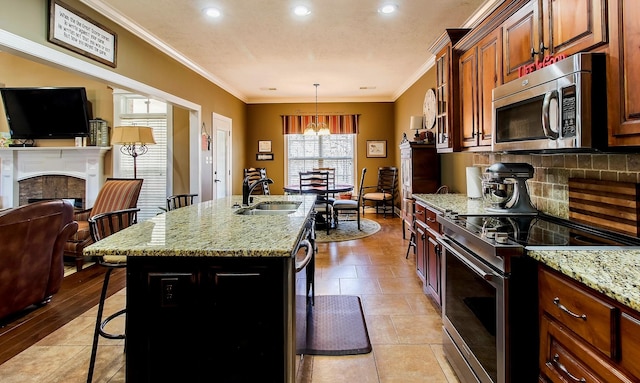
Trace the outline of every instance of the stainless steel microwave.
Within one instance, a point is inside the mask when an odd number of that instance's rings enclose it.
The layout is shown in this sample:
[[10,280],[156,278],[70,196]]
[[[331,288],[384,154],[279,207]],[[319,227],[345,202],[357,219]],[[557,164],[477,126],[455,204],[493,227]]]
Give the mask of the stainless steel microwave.
[[532,72],[494,89],[492,106],[493,110],[492,150],[499,152],[526,151],[533,152],[601,150],[607,148],[607,120],[605,55],[601,53],[579,53]]

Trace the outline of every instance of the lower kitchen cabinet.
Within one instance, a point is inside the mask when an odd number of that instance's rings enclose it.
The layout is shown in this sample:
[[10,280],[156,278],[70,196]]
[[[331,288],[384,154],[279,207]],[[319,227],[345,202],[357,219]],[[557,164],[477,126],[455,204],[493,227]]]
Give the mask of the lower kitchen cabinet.
[[640,358],[640,322],[638,313],[572,279],[541,265],[539,269],[540,348],[539,364],[540,370],[540,381],[557,383],[576,382],[599,382],[603,383],[636,382],[640,381],[640,368],[637,363]]
[[265,381],[282,382],[289,381],[288,370],[293,368],[294,356],[292,313],[293,261],[288,258],[141,257],[140,257],[132,257],[128,263],[127,278],[127,337],[126,366],[127,382],[207,382],[211,381],[230,382]]
[[415,209],[416,245],[416,271],[423,283],[423,290],[439,307],[441,304],[441,253],[440,246],[437,239],[440,235],[440,226],[436,219],[437,212],[416,200]]

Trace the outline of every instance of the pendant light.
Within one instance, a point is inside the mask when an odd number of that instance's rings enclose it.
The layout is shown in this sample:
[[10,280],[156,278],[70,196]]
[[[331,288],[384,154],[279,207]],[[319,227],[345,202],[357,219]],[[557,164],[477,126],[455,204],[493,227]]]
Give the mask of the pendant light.
[[314,84],[315,89],[315,109],[316,107],[315,116],[315,122],[309,123],[305,128],[303,134],[306,135],[329,135],[330,131],[326,123],[319,123],[318,112],[318,88],[319,84]]

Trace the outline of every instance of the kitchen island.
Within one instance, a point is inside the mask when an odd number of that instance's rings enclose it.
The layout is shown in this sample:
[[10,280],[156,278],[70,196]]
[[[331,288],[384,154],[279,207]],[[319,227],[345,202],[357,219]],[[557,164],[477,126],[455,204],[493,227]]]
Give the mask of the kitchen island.
[[[203,381],[258,381],[293,382],[295,373],[295,254],[301,241],[309,235],[315,196],[257,196],[250,207],[240,207],[241,195],[205,202],[164,213],[114,234],[86,248],[85,256],[114,254],[127,256],[126,375],[128,382]],[[278,212],[276,204],[289,205],[288,210]],[[254,209],[260,204],[266,210]]]

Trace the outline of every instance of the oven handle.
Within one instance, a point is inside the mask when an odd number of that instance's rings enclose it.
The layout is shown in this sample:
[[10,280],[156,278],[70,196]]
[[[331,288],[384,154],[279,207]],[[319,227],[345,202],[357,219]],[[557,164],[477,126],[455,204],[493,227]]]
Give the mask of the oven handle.
[[557,89],[549,92],[545,93],[542,109],[542,126],[545,136],[549,138],[554,140],[559,138],[559,133],[551,130],[550,125],[550,104],[552,99],[558,100],[559,97]]
[[453,247],[453,242],[445,236],[438,239],[442,242],[443,246],[447,248],[449,252],[450,252],[458,259],[486,281],[493,281],[494,277],[496,277],[495,273],[486,272],[476,265],[469,261],[469,260]]

